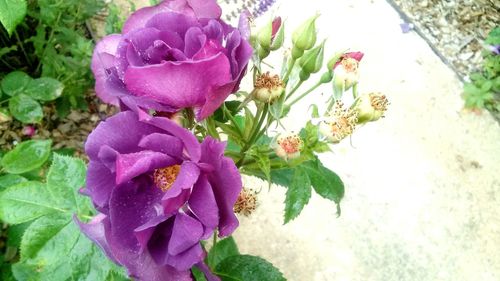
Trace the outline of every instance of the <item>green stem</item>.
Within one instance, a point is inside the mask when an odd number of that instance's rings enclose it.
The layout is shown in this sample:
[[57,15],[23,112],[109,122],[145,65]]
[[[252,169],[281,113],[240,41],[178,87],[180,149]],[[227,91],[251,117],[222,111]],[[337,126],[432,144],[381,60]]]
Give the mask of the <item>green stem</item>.
[[[240,152],[240,159],[236,164],[237,167],[240,167],[244,161],[246,156],[246,153],[248,150],[254,143],[258,138],[257,137],[259,134],[260,129],[262,125],[262,124],[266,118],[268,111],[268,104],[266,104],[263,109],[263,110],[258,109],[258,113],[257,114],[259,115],[258,120],[259,120],[256,126],[253,126],[249,139],[249,140],[245,145]],[[258,114],[260,110],[261,114]]]
[[235,128],[241,137],[242,135],[243,137],[243,133],[237,123],[234,117],[224,104],[223,103],[223,108],[224,112],[228,117],[231,123]]
[[8,67],[13,70],[17,69],[16,68],[12,66],[6,61],[1,58],[0,57],[0,61]]
[[323,83],[319,82],[316,84],[308,90],[294,100],[288,105],[291,106],[299,101],[307,95],[313,91],[317,88]]
[[[42,51],[42,55],[39,59],[39,62],[35,72],[38,73],[43,61],[43,59],[45,56],[46,51],[53,38],[54,34],[54,29],[51,29],[51,32],[47,41],[46,40],[46,45],[43,52]],[[62,15],[62,13],[59,13],[54,26],[57,26]]]
[[301,79],[298,84],[297,82],[297,84],[286,97],[285,100],[285,101],[289,99],[299,88],[302,84],[303,82]]
[[24,48],[22,41],[21,41],[17,31],[15,29],[14,33],[17,40],[18,44],[20,47],[29,65],[32,66],[32,64],[31,60],[28,55]]
[[336,101],[336,99],[332,98],[327,108],[327,109],[326,113],[330,112],[330,111],[333,107]]
[[216,129],[215,123],[212,117],[208,117],[206,120],[207,124],[207,129],[209,134],[213,137],[219,140],[220,140],[220,136]]
[[293,59],[293,57],[289,65],[289,68],[288,68],[286,73],[282,80],[286,83],[287,82],[292,71],[296,61],[296,59]]

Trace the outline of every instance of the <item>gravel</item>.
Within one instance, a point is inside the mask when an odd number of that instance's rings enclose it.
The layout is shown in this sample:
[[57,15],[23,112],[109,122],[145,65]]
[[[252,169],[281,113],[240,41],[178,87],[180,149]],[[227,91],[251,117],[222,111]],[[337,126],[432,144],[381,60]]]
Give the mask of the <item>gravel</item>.
[[494,27],[500,23],[500,1],[494,0],[387,0],[406,15],[411,22],[415,24],[415,29],[425,38],[438,53],[443,58],[450,64],[462,79],[466,78],[470,73],[480,69],[482,61],[481,52],[483,48],[483,41]]

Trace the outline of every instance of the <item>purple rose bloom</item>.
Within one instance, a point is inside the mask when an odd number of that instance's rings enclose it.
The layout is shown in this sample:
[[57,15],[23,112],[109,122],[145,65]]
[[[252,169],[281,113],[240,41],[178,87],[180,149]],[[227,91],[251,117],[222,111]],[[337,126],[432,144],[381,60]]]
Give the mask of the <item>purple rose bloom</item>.
[[109,258],[128,269],[129,275],[140,280],[154,281],[177,280],[191,280],[189,269],[196,264],[202,269],[205,253],[198,241],[209,238],[217,227],[221,237],[230,235],[238,225],[238,221],[233,211],[233,207],[242,188],[241,177],[237,168],[232,160],[224,156],[225,144],[208,137],[200,144],[193,134],[167,118],[138,115],[131,111],[124,111],[102,122],[88,137],[85,148],[90,160],[87,174],[86,187],[82,192],[91,197],[93,203],[100,214],[87,224],[78,221],[82,231],[105,251]]
[[[92,69],[96,79],[96,93],[103,101],[117,105],[124,99],[144,108],[166,111],[174,111],[194,106],[197,120],[201,120],[211,115],[224,101],[232,93],[236,92],[252,53],[249,37],[247,14],[243,12],[239,30],[227,24],[220,19],[221,11],[215,0],[166,0],[158,5],[141,9],[132,14],[125,23],[121,34],[113,34],[105,37],[96,46],[92,60]],[[156,103],[153,107],[152,100]]]

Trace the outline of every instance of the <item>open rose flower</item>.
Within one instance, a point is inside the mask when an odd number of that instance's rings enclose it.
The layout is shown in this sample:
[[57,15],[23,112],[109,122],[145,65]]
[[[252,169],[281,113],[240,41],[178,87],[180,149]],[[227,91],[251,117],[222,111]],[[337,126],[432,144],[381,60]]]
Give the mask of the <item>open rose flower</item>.
[[232,159],[224,157],[225,144],[208,137],[200,144],[194,135],[167,118],[146,116],[140,119],[137,114],[131,111],[124,111],[102,122],[89,136],[85,146],[86,153],[90,159],[87,176],[86,187],[82,192],[90,197],[99,214],[87,224],[78,222],[83,232],[104,250],[110,259],[127,268],[129,275],[137,279],[149,281],[192,280],[189,269],[194,265],[207,272],[207,267],[203,263],[205,253],[200,244],[200,240],[206,239],[218,228],[220,237],[230,235],[239,224],[233,210],[234,205],[242,188],[241,177]]
[[249,38],[248,21],[244,12],[238,29],[226,24],[220,19],[221,11],[215,0],[166,0],[156,6],[141,9],[132,14],[125,23],[121,34],[114,34],[107,36],[96,45],[92,60],[92,69],[96,79],[96,93],[103,101],[117,105],[121,102],[131,107],[130,103],[144,108],[165,111],[174,111],[189,107],[195,108],[197,120],[201,120],[212,114],[224,101],[229,95],[237,90],[253,50],[248,42]]

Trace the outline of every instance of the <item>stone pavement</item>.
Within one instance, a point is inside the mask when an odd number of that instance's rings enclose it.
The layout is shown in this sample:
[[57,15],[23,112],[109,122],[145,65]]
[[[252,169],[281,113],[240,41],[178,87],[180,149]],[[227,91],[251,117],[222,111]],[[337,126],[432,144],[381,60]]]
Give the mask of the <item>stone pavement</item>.
[[[327,47],[331,52],[348,48],[365,52],[361,68],[361,92],[381,91],[392,101],[386,119],[358,129],[352,139],[352,146],[348,140],[333,147],[334,153],[323,155],[322,160],[342,177],[346,185],[346,196],[342,203],[342,216],[336,219],[334,204],[314,195],[299,218],[284,226],[283,219],[285,188],[275,186],[268,194],[266,185],[259,196],[260,206],[253,216],[241,219],[241,226],[234,234],[242,252],[265,257],[281,269],[289,280],[381,281],[404,280],[500,280],[500,126],[487,112],[480,115],[464,111],[461,96],[461,84],[452,71],[444,65],[423,40],[414,33],[402,34],[399,25],[401,21],[397,13],[383,0],[282,0],[277,3],[272,12],[285,18],[288,32],[292,31],[300,22],[316,12],[322,13],[317,23],[320,30],[319,38],[328,38]],[[305,124],[304,116],[309,102],[302,102],[285,123],[292,129],[298,129]],[[330,92],[330,87],[324,87],[307,100],[322,103]],[[245,184],[259,188],[259,180],[247,178]],[[279,66],[281,62],[277,57],[275,63]]]

